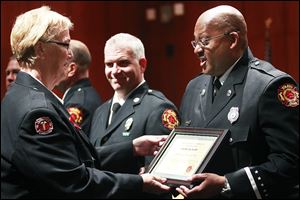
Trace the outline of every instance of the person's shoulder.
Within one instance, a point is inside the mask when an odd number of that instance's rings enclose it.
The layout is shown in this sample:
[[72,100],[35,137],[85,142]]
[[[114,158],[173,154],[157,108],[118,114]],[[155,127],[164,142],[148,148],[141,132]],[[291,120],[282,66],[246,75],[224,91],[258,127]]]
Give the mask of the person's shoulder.
[[161,91],[152,89],[148,89],[146,93],[146,97],[147,95],[149,99],[150,98],[164,101],[168,100],[167,98]]
[[266,61],[255,58],[251,63],[250,61],[250,68],[254,70],[261,74],[264,74],[270,76],[274,78],[285,76],[289,76],[288,74],[276,68],[270,63]]
[[209,81],[211,76],[203,73],[201,73],[189,81],[187,87],[194,87],[192,86],[196,87],[200,85],[202,85],[202,83]]
[[275,86],[273,87],[278,87],[278,91],[282,87],[286,87],[288,84],[288,87],[297,89],[298,85],[295,80],[291,75],[276,68],[270,63],[266,61],[257,59],[251,63],[250,71],[254,74],[253,79],[255,78],[255,82],[259,85],[263,86],[264,85],[268,87]]

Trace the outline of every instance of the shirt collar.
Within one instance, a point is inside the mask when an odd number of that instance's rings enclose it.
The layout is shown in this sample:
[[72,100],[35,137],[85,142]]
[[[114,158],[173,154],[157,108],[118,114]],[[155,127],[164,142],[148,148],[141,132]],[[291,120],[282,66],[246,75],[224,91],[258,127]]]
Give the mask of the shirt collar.
[[113,98],[112,102],[112,105],[117,102],[122,106],[125,102],[128,97],[140,86],[144,83],[145,83],[145,80],[144,80],[140,82],[139,85],[128,93],[125,98],[118,98],[115,92]]
[[[225,73],[221,76],[220,75],[219,80],[220,82],[222,86],[228,77],[230,73],[236,64],[241,58],[242,57],[238,58],[236,62],[229,68],[227,69]],[[216,78],[215,76],[215,78],[214,81]]]

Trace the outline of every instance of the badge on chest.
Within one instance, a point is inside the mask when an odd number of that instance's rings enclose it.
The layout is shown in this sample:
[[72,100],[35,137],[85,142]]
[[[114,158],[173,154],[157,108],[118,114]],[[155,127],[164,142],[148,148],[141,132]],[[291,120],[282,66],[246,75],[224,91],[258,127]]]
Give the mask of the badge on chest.
[[124,129],[124,133],[123,131],[122,136],[125,136],[126,137],[130,135],[129,129],[130,130],[131,129],[133,122],[133,118],[132,117],[128,118],[125,122]]

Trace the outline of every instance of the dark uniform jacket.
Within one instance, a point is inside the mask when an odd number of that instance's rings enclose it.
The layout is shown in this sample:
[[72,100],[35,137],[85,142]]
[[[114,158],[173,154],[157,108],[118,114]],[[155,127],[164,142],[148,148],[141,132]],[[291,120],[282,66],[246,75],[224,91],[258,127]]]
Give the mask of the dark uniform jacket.
[[220,147],[222,149],[215,154],[215,159],[212,159],[210,164],[205,171],[217,173],[221,175],[225,174],[229,182],[234,197],[243,198],[263,198],[286,197],[292,194],[291,188],[298,183],[299,179],[298,173],[299,167],[299,95],[296,83],[289,75],[274,68],[271,64],[253,57],[249,48],[233,69],[226,80],[212,103],[212,76],[202,74],[190,81],[187,87],[181,104],[180,111],[183,126],[229,129],[230,134]]
[[71,87],[66,94],[66,95],[63,100],[64,100],[64,104],[70,114],[73,118],[74,122],[78,124],[87,135],[89,134],[90,130],[90,125],[94,111],[101,105],[102,101],[99,95],[95,89],[91,84],[90,80],[86,78],[87,79],[84,79],[80,80]]
[[116,197],[123,192],[128,193],[137,193],[142,191],[142,178],[136,175],[122,174],[114,174],[110,172],[97,170],[108,170],[109,167],[120,162],[130,162],[134,159],[132,155],[133,149],[131,142],[126,142],[120,143],[112,148],[108,147],[95,150],[84,133],[69,121],[69,114],[59,100],[46,88],[28,74],[20,72],[15,83],[8,91],[1,104],[1,198],[74,198],[112,198]]
[[[162,93],[154,90],[150,90],[146,82],[144,83],[136,89],[127,99],[115,115],[110,125],[108,123],[112,99],[111,99],[104,103],[95,111],[91,127],[90,140],[95,147],[116,144],[126,141],[131,141],[136,138],[143,135],[156,135],[169,134],[174,127],[179,124],[177,110],[174,104],[167,99]],[[117,172],[131,173],[138,174],[140,167],[145,165],[143,157],[135,161],[137,162],[129,162],[121,163],[120,161],[117,169],[111,169],[112,171]],[[151,158],[145,162],[149,164]]]

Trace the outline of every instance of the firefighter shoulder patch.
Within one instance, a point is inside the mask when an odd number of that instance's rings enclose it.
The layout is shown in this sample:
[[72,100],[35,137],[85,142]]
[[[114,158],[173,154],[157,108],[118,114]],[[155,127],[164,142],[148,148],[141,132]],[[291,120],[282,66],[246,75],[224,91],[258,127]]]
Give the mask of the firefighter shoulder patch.
[[288,107],[295,107],[299,105],[299,93],[295,85],[288,83],[281,85],[278,89],[278,98],[282,104]]
[[175,127],[179,125],[179,121],[178,121],[176,112],[174,110],[170,109],[167,109],[163,112],[162,117],[162,122],[165,127],[171,130],[175,128]]
[[53,130],[53,124],[50,118],[48,117],[41,117],[35,120],[35,129],[38,134],[42,135],[46,135],[52,132]]
[[70,121],[80,125],[82,122],[83,118],[82,113],[80,109],[76,107],[71,107],[67,108],[67,109],[70,115]]

